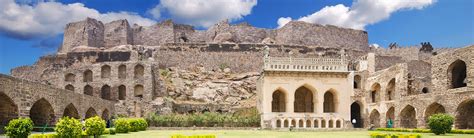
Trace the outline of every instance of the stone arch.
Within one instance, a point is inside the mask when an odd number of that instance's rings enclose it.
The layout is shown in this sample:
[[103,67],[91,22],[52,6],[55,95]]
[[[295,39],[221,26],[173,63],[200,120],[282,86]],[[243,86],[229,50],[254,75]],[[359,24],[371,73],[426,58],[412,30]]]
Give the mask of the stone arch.
[[359,75],[355,75],[354,78],[354,89],[361,89],[361,76]]
[[64,118],[66,116],[78,119],[80,119],[79,113],[78,112],[75,106],[71,103],[69,104],[68,104],[64,110],[63,115]]
[[466,64],[464,61],[460,60],[457,60],[455,61],[449,65],[448,70],[448,80],[449,88],[458,88],[467,86],[466,76],[467,76],[466,68]]
[[134,96],[137,97],[143,97],[144,88],[143,85],[136,85],[134,88]]
[[84,70],[83,77],[83,82],[93,82],[93,72],[90,70],[86,70],[85,72]]
[[281,128],[282,124],[280,123],[282,123],[280,119],[277,119],[276,122],[276,126],[277,128]]
[[396,82],[395,78],[392,78],[387,85],[386,90],[386,100],[388,100],[389,101],[394,99],[394,96],[396,84],[395,82]]
[[284,127],[287,128],[289,127],[289,122],[286,118],[284,121]]
[[312,121],[310,120],[306,120],[306,128],[311,128],[311,125]]
[[417,126],[416,114],[416,110],[413,106],[409,105],[406,106],[402,109],[399,116],[400,123],[400,127],[405,128],[416,128]]
[[144,74],[144,66],[139,64],[135,66],[134,71],[134,77],[137,78],[143,78]]
[[67,73],[65,76],[65,81],[68,82],[75,82],[75,75],[72,73]]
[[102,99],[111,100],[111,90],[110,86],[106,85],[104,85],[103,87],[102,85],[101,92],[101,97]]
[[286,93],[281,90],[277,90],[273,92],[272,97],[272,102],[271,100],[272,108],[272,112],[285,112],[286,110],[286,104],[287,98]]
[[298,122],[298,124],[299,128],[303,128],[304,126],[304,122],[301,118]]
[[351,123],[354,118],[356,122],[356,123],[353,124],[353,127],[356,128],[362,128],[363,126],[362,112],[362,108],[363,109],[360,104],[360,102],[356,101],[351,104]]
[[444,107],[445,106],[440,105],[442,104],[437,103],[433,103],[431,104],[426,108],[425,112],[425,116],[424,118],[426,122],[427,122],[430,116],[434,114],[441,113],[446,113],[446,111]]
[[456,110],[457,113],[456,114],[455,125],[457,129],[474,129],[474,99],[468,99],[470,100],[466,100],[459,104]]
[[108,120],[109,118],[109,113],[108,109],[104,109],[102,112],[102,114],[101,118],[105,120]]
[[333,91],[335,90],[329,90],[327,91],[326,91],[324,95],[323,108],[323,112],[326,113],[332,113],[337,111],[337,94]]
[[4,127],[2,126],[6,126],[10,120],[17,118],[18,118],[19,114],[18,113],[18,108],[16,104],[14,102],[9,96],[2,92],[0,92],[0,130],[3,130]]
[[395,108],[394,107],[390,107],[387,111],[386,113],[386,117],[387,121],[390,120],[392,120],[392,124],[393,126],[393,122],[395,119]]
[[375,103],[380,101],[380,93],[381,85],[378,83],[374,83],[371,88],[370,94],[370,98],[372,103]]
[[315,119],[313,123],[313,127],[315,128],[319,128],[319,120],[317,119]]
[[369,119],[369,123],[375,127],[378,128],[381,126],[380,123],[380,113],[375,109],[374,108],[370,114]]
[[322,120],[321,121],[321,128],[326,128],[326,120],[324,119]]
[[126,65],[120,65],[118,68],[118,78],[121,79],[126,79],[127,73],[127,69]]
[[118,88],[119,95],[118,99],[121,100],[125,100],[126,98],[126,86],[124,85],[120,85]]
[[341,120],[336,120],[336,128],[341,128],[342,127],[341,124]]
[[330,128],[334,128],[334,122],[331,118],[328,122],[328,127]]
[[313,93],[313,92],[305,86],[302,86],[297,89],[296,88],[294,99],[294,112],[313,112],[314,107],[313,102],[314,104],[313,98],[314,100]]
[[85,88],[83,89],[84,93],[84,94],[88,95],[93,96],[93,87],[89,86],[91,85],[87,85],[83,87]]
[[291,125],[292,127],[296,127],[296,120],[292,119],[294,120],[291,120]]
[[103,65],[101,68],[101,78],[110,78],[111,74],[111,67],[108,65]]
[[65,86],[65,89],[68,90],[73,91],[73,93],[75,89],[73,85],[69,84]]
[[86,111],[85,118],[86,119],[92,117],[97,116],[97,113],[95,109],[91,107]]
[[43,98],[41,98],[34,103],[30,110],[30,115],[29,115],[33,122],[35,126],[43,126],[46,124],[50,125],[54,125],[55,119],[56,119],[54,110],[52,106],[48,101]]

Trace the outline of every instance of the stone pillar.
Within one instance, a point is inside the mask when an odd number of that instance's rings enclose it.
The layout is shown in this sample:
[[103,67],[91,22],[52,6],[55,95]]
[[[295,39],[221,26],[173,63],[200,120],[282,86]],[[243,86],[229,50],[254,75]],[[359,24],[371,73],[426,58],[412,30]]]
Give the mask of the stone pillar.
[[368,66],[367,64],[367,69],[370,75],[371,74],[375,72],[375,53],[368,53],[367,58],[368,64],[367,62]]

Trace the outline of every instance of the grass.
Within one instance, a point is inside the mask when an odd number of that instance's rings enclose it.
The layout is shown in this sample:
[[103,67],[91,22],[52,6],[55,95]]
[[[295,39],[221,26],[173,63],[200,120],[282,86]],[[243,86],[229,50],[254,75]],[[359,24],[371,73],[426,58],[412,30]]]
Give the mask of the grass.
[[[190,135],[195,134],[215,134],[219,138],[310,138],[314,137],[321,138],[369,138],[369,131],[339,131],[317,132],[303,131],[297,132],[281,131],[259,130],[150,130],[146,131],[138,132],[133,132],[125,134],[108,135],[103,137],[110,138],[146,138],[150,137],[157,138],[170,138],[171,135],[176,134]],[[422,138],[473,138],[474,135],[460,134],[450,134],[437,136],[431,133],[421,133]],[[402,132],[382,132],[383,133],[404,133]]]

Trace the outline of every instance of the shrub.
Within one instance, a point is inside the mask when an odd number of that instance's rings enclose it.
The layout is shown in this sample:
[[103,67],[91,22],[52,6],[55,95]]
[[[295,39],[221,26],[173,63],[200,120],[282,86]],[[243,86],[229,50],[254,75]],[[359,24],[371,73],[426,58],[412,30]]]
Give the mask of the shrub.
[[124,118],[120,118],[114,121],[115,127],[116,132],[119,133],[125,133],[129,132],[130,125],[128,121]]
[[137,132],[138,131],[138,127],[139,125],[137,120],[135,119],[127,119],[127,120],[129,123],[130,124],[129,129],[130,132]]
[[64,137],[60,137],[55,133],[49,133],[45,134],[33,134],[29,137],[32,138],[62,138]]
[[93,117],[86,119],[85,124],[85,126],[86,130],[85,130],[88,135],[96,136],[100,136],[104,132],[106,124],[104,120],[97,116],[94,117]]
[[421,135],[419,134],[392,134],[376,133],[370,133],[370,138],[421,138]]
[[58,136],[63,137],[71,137],[80,136],[82,132],[82,125],[79,120],[72,118],[66,116],[66,117],[61,118],[56,125],[54,129]]
[[14,119],[10,121],[9,122],[5,128],[6,134],[6,135],[10,137],[17,138],[21,137],[21,138],[25,137],[25,138],[30,134],[33,129],[33,122],[31,119],[27,118],[17,118],[19,119]]
[[111,135],[115,135],[116,133],[115,129],[113,128],[108,128],[110,136]]
[[428,120],[428,125],[432,132],[437,135],[448,133],[451,131],[454,119],[452,116],[445,114],[435,114],[431,116],[430,116]]
[[192,135],[188,136],[179,134],[174,134],[170,137],[173,138],[216,138],[216,136],[214,135],[209,135],[211,134],[205,135]]

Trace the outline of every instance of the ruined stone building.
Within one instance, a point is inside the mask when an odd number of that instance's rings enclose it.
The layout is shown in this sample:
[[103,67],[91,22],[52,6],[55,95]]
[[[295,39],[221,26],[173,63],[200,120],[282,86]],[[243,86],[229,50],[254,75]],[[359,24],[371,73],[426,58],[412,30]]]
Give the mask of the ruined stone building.
[[[369,47],[367,32],[328,25],[322,25],[293,21],[278,29],[266,29],[253,27],[245,23],[233,24],[223,21],[205,30],[195,30],[192,26],[173,23],[169,20],[150,26],[129,25],[126,19],[105,23],[89,18],[83,21],[71,23],[66,26],[63,43],[56,54],[43,56],[34,65],[13,68],[10,75],[0,75],[0,125],[4,125],[13,118],[22,117],[31,117],[36,125],[53,124],[62,116],[69,116],[82,119],[97,115],[107,119],[114,115],[143,117],[151,113],[160,114],[172,113],[215,112],[230,112],[250,108],[256,108],[261,112],[262,128],[283,128],[293,126],[300,128],[338,128],[367,127],[372,124],[378,127],[384,127],[387,119],[393,119],[396,127],[425,127],[427,117],[433,113],[443,112],[456,116],[456,128],[474,128],[473,118],[474,92],[473,76],[474,46],[440,49],[427,46],[403,47],[395,47],[391,49],[376,49]],[[350,124],[350,119],[358,120],[355,125]]]

